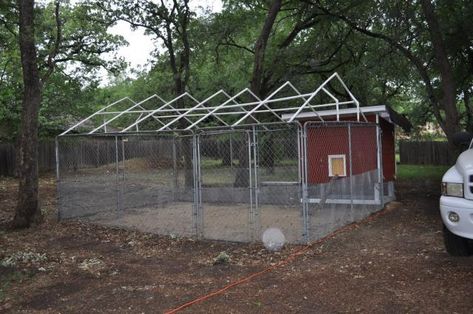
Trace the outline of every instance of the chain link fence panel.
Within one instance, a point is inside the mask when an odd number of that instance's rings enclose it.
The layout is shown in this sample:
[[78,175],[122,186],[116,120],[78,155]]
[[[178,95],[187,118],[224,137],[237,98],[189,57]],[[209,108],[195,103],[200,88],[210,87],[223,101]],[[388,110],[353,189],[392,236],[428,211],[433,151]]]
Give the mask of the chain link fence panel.
[[117,166],[118,154],[116,137],[105,138],[75,137],[62,138],[57,142],[58,148],[58,167],[59,173],[58,190],[59,218],[90,217],[106,213],[116,213],[118,208],[118,198],[119,192],[118,185]]
[[306,142],[305,159],[306,185],[307,219],[306,232],[309,240],[318,239],[347,224],[361,219],[373,212],[383,207],[382,196],[380,190],[382,182],[379,154],[379,131],[377,125],[364,123],[324,124],[308,123],[305,127]]
[[[133,136],[121,138],[123,157],[120,167],[123,171],[121,179],[122,194],[120,205],[120,219],[111,223],[148,232],[186,236],[194,235],[193,220],[193,174],[192,151],[188,150],[192,143],[192,137],[176,137],[169,135],[161,135],[159,136]],[[186,179],[186,174],[191,177]]]
[[57,141],[59,214],[61,219],[76,218],[102,224],[161,234],[243,242],[260,241],[264,231],[269,228],[279,228],[290,243],[297,243],[318,239],[344,225],[360,219],[383,207],[383,182],[381,152],[381,132],[377,125],[365,123],[308,123],[302,127],[298,124],[260,125],[247,129],[207,131],[196,134],[163,133],[150,135],[72,136],[59,137]]

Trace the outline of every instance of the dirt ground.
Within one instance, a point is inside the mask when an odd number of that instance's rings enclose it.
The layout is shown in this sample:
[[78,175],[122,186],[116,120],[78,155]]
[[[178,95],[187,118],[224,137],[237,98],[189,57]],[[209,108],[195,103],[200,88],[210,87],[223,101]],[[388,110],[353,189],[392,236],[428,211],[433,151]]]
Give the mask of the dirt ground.
[[[47,217],[43,225],[22,231],[9,231],[6,224],[12,217],[15,202],[16,180],[0,178],[0,312],[70,313],[79,312],[105,312],[148,313],[163,312],[204,294],[218,289],[239,278],[261,270],[283,259],[301,246],[286,246],[281,252],[268,253],[261,245],[210,241],[166,237],[74,222],[55,223],[55,187],[53,178],[46,177],[41,180],[42,207]],[[369,219],[311,248],[305,253],[286,265],[229,290],[223,294],[187,308],[182,312],[215,313],[356,312],[446,312],[469,313],[473,307],[471,284],[473,280],[473,258],[452,258],[444,252],[438,206],[438,182],[400,182],[397,186],[398,203],[374,219]],[[231,259],[226,263],[214,263],[216,257],[224,250]]]

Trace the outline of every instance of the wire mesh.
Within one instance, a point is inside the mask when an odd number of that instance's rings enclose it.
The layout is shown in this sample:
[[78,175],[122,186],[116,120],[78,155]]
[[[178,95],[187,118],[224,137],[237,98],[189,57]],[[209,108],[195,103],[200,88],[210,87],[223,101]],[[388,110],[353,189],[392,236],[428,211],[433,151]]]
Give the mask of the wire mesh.
[[305,129],[306,135],[306,156],[305,161],[307,200],[307,233],[310,240],[319,238],[346,224],[361,219],[383,206],[380,191],[382,176],[380,169],[378,131],[376,124],[352,123],[339,124],[307,124]]
[[294,243],[317,239],[345,224],[358,220],[383,206],[386,189],[383,185],[380,133],[378,125],[365,123],[320,123],[308,122],[302,127],[298,124],[263,124],[243,129],[228,129],[201,132],[197,134],[178,132],[141,135],[75,136],[60,136],[57,141],[59,214],[62,219],[75,218],[103,224],[162,234],[234,241],[259,241],[267,228],[280,228],[288,241]]
[[124,157],[120,166],[123,170],[121,187],[123,192],[120,207],[120,218],[112,223],[151,232],[189,236],[193,235],[193,182],[192,153],[189,149],[192,137],[183,137],[175,138],[171,136],[163,135],[158,137],[147,136],[122,138],[121,143]]
[[261,239],[262,233],[269,228],[276,228],[280,229],[288,241],[293,243],[302,241],[303,220],[301,198],[301,185],[299,151],[299,129],[295,126],[290,126],[268,130],[262,129],[255,129],[253,134],[256,160],[255,184],[256,188],[256,204],[255,227],[257,239]]
[[64,219],[77,217],[98,223],[138,229],[142,231],[189,236],[194,235],[193,208],[193,160],[192,151],[187,152],[192,145],[191,137],[153,136],[142,136],[74,137],[61,137],[58,141],[59,171],[58,189],[60,217]]
[[230,132],[218,132],[199,135],[201,186],[201,200],[203,227],[203,234],[204,238],[237,241],[250,241],[250,217],[253,201],[250,188],[252,183],[251,164],[249,158],[250,146],[249,133],[244,131],[234,131]]
[[103,138],[77,137],[67,137],[58,141],[60,179],[58,182],[58,190],[59,214],[61,218],[83,217],[83,218],[105,213],[116,213],[120,192],[117,183],[118,178],[117,173],[118,169],[117,164],[118,157],[117,142],[115,137]]

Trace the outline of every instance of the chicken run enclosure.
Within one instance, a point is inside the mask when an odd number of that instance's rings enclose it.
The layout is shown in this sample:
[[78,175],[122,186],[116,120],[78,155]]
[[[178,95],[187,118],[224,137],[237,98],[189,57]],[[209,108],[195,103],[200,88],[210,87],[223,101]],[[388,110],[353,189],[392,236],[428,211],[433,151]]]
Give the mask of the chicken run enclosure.
[[221,90],[203,100],[196,100],[189,92],[167,101],[155,95],[139,102],[124,98],[101,109],[56,137],[59,219],[73,219],[161,234],[231,241],[259,241],[264,230],[270,227],[280,228],[289,242],[295,243],[315,240],[346,224],[360,219],[380,209],[394,197],[393,180],[393,169],[390,152],[382,149],[385,135],[394,136],[382,127],[394,128],[382,108],[362,107],[336,73],[308,94],[300,92],[288,81],[261,100],[247,88],[232,96]]

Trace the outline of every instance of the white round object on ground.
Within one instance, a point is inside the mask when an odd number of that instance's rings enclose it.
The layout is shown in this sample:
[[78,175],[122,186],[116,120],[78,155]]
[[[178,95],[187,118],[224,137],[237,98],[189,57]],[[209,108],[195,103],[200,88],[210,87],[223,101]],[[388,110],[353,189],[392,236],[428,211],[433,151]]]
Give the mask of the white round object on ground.
[[281,249],[284,245],[286,241],[285,237],[281,230],[277,228],[269,228],[264,231],[264,232],[262,236],[262,240],[264,245],[267,250],[273,251],[277,251]]

